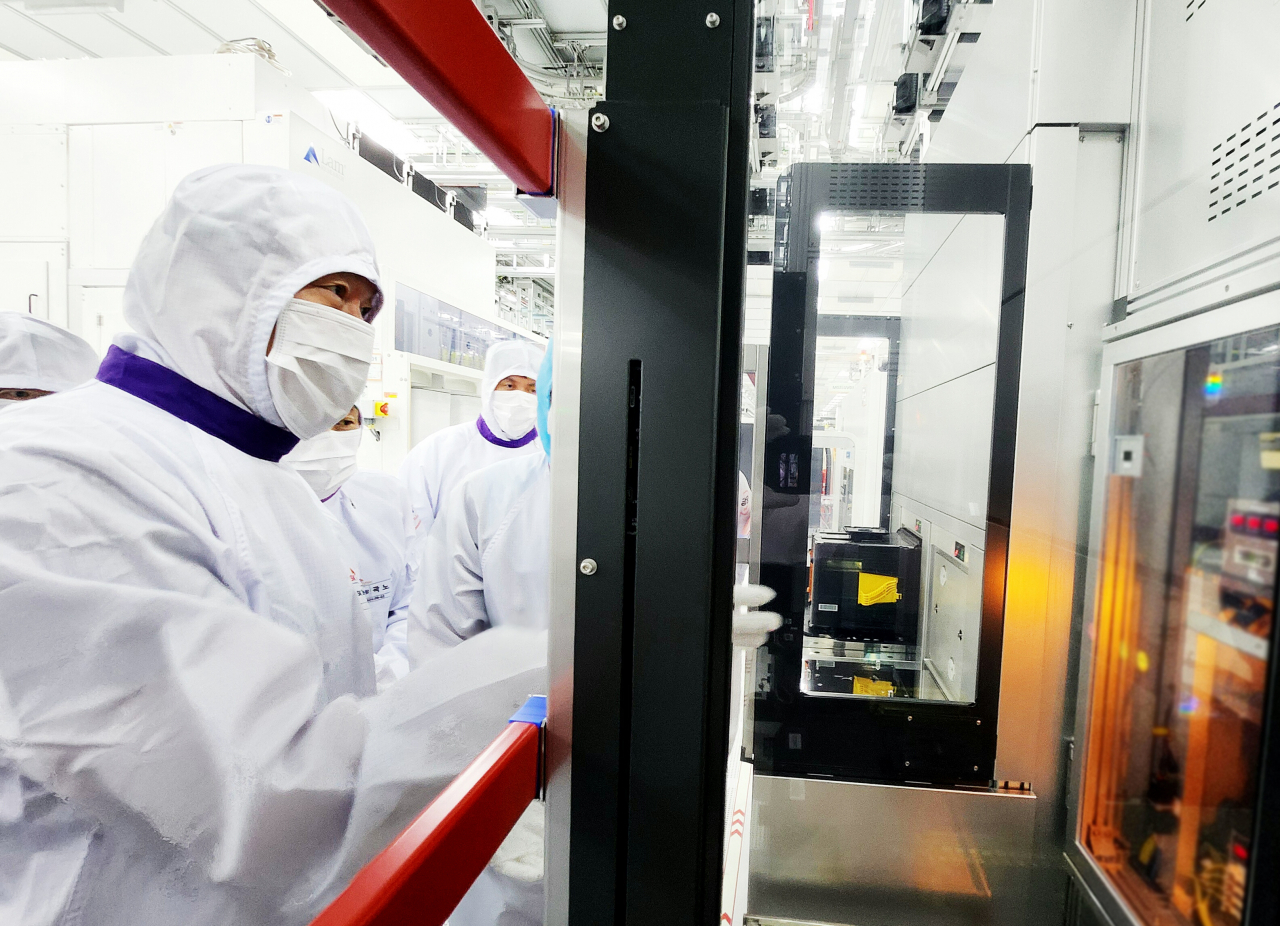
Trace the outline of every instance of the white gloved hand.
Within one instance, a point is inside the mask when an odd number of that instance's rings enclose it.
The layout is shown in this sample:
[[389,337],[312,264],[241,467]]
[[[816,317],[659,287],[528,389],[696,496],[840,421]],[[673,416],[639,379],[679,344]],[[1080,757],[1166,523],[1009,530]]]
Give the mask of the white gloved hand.
[[752,610],[770,602],[777,595],[773,590],[761,585],[743,584],[734,586],[733,645],[753,649],[764,645],[769,633],[779,628],[782,622],[781,616],[773,612]]

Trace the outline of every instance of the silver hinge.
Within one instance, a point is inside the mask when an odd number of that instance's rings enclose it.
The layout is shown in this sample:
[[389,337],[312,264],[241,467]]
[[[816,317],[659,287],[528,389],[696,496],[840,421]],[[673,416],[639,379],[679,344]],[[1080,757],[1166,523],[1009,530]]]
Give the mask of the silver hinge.
[[1091,420],[1087,450],[1087,455],[1091,457],[1096,457],[1098,418],[1098,412],[1100,404],[1100,390],[1094,390],[1089,411]]

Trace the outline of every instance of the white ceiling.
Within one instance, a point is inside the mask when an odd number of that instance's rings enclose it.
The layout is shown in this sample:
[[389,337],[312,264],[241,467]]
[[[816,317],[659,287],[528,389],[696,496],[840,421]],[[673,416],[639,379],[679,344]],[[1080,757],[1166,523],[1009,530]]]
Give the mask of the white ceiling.
[[[223,42],[250,37],[268,41],[279,63],[308,90],[361,89],[399,120],[439,119],[432,107],[394,71],[382,64],[335,25],[313,0],[52,0],[3,0],[0,4],[0,60],[198,54],[213,53]],[[551,33],[605,33],[606,0],[540,0],[531,7],[543,16]],[[485,4],[502,18],[521,15],[511,0],[497,0]],[[67,9],[42,9],[49,2],[67,5]]]

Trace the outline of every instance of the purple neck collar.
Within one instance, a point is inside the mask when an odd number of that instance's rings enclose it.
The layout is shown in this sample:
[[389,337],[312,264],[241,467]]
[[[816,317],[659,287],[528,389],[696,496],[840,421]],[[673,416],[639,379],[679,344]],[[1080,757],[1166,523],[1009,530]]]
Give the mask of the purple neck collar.
[[492,444],[505,448],[518,448],[526,446],[539,436],[535,427],[520,438],[513,440],[504,440],[493,433],[482,416],[476,419],[477,428],[482,436]]
[[299,439],[289,431],[271,424],[162,365],[112,345],[96,374],[98,380],[139,398],[247,454],[260,459],[277,462],[298,444]]

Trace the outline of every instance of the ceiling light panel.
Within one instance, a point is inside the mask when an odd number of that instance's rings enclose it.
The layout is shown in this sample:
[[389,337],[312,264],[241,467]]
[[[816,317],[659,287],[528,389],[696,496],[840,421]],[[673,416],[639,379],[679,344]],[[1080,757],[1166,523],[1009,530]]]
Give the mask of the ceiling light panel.
[[311,0],[253,0],[254,4],[277,20],[355,85],[363,87],[398,86],[408,87],[406,81],[392,69],[382,64],[357,44],[330,21],[328,16]]
[[263,39],[271,45],[280,63],[291,72],[294,79],[306,89],[325,89],[346,87],[351,85],[345,77],[294,35],[285,25],[273,18],[251,0],[162,0],[183,11],[221,37],[223,41],[251,37]]
[[128,4],[123,12],[111,15],[111,19],[170,55],[207,54],[213,52],[224,39],[168,3],[149,0],[146,2],[133,2]]
[[0,44],[25,57],[33,59],[80,58],[93,56],[90,51],[58,35],[56,31],[29,15],[9,5],[0,5]]
[[55,31],[61,36],[87,49],[98,57],[139,57],[163,54],[162,50],[117,26],[112,16],[96,12],[56,13],[44,13],[30,12],[34,19]]

